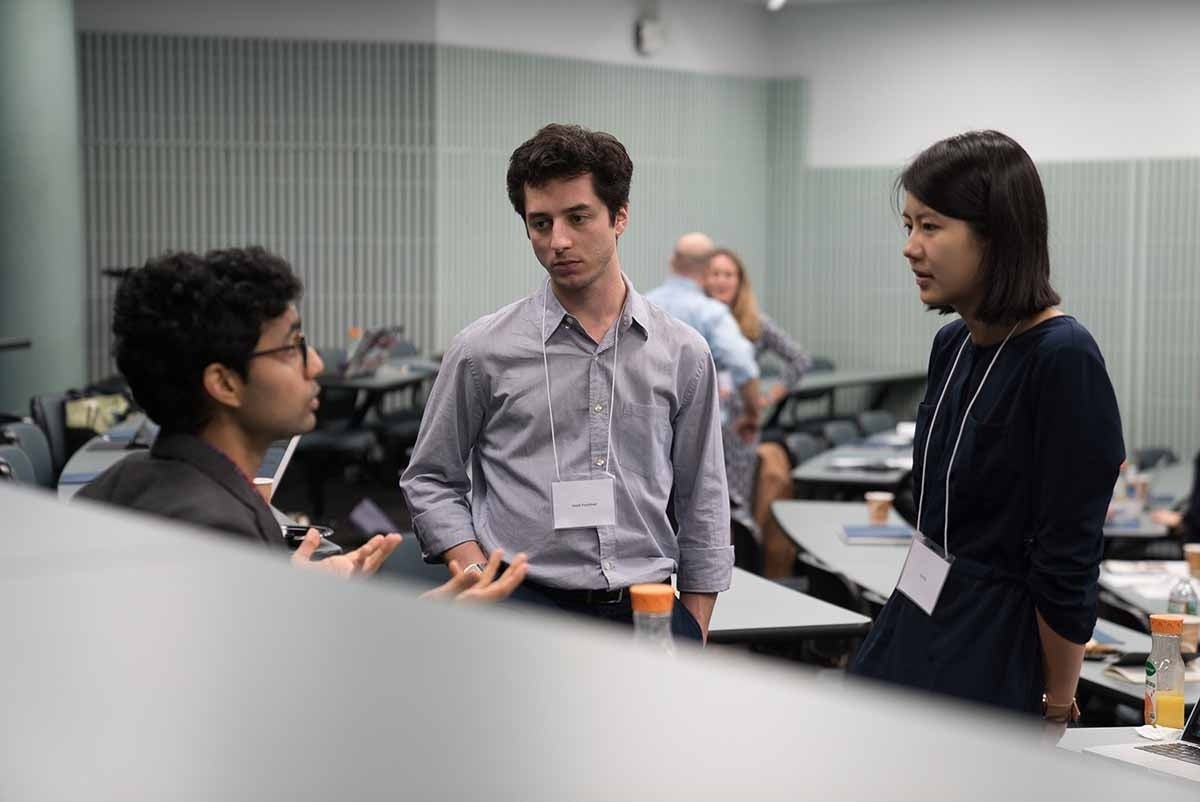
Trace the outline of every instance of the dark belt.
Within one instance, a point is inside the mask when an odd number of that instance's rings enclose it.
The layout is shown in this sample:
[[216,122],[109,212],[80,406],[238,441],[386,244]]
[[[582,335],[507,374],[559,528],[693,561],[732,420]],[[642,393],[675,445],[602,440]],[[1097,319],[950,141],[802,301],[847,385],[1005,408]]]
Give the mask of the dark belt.
[[[526,579],[523,584],[536,590],[559,604],[583,606],[610,605],[622,604],[629,600],[628,588],[621,588],[602,590],[589,590],[556,588],[540,584]],[[670,578],[661,581],[662,584],[670,584]]]

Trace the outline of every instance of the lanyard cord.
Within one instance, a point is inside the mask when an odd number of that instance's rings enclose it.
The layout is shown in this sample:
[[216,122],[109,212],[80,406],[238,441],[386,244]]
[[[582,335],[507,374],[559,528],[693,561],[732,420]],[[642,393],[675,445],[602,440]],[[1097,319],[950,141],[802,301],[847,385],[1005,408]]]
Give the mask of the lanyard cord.
[[[556,436],[550,392],[550,381],[545,330],[548,305],[548,294],[552,291],[547,278],[543,300],[542,336],[541,340],[550,428],[557,480],[562,481],[556,442]],[[604,466],[606,475],[613,476],[608,469],[611,456],[611,434],[615,393],[617,362],[619,343],[619,331],[624,309],[617,317],[614,330],[614,342],[612,372],[612,384],[608,414],[607,439]]]
[[[950,487],[950,476],[969,414],[980,394],[989,375],[1004,347],[1020,325],[1019,321],[1008,333],[992,358],[975,392],[972,396],[964,412],[946,471],[944,526],[944,555],[949,558],[948,540]],[[918,503],[917,530],[921,532],[921,520],[924,498],[924,493],[929,447],[935,423],[942,404],[952,380],[961,356],[970,338],[968,333],[958,351],[934,410],[927,434],[922,463],[922,473],[920,495]]]

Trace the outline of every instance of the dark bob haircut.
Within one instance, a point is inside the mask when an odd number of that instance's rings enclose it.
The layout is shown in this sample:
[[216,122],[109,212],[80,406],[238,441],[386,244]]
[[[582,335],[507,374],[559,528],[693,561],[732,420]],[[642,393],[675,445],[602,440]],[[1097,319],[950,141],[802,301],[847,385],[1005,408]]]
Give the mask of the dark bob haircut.
[[201,381],[207,365],[221,363],[246,378],[249,355],[255,350],[264,324],[282,315],[302,294],[302,285],[286,261],[259,247],[211,251],[204,256],[184,252],[168,253],[124,275],[116,294],[113,325],[113,354],[139,405],[167,432],[196,433],[210,418],[211,406]]
[[525,220],[525,186],[541,187],[551,180],[574,178],[591,173],[594,192],[604,203],[609,211],[610,223],[614,223],[617,213],[628,204],[633,164],[624,146],[611,134],[589,130],[576,125],[548,124],[512,153],[507,174],[507,191],[514,210]]
[[[1046,201],[1037,169],[1024,149],[1010,137],[993,130],[967,132],[935,143],[917,156],[896,181],[896,202],[902,206],[901,191],[906,192],[941,214],[967,222],[983,245],[983,265],[984,295],[975,316],[987,324],[1013,324],[1057,304],[1062,300],[1050,284]],[[943,313],[955,311],[947,307],[932,307]]]

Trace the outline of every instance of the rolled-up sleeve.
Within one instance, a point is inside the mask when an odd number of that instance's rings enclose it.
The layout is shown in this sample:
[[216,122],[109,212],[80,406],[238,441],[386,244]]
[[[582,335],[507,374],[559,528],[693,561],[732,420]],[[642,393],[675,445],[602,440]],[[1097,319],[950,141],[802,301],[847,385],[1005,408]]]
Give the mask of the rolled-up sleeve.
[[475,369],[465,334],[460,334],[449,346],[427,402],[410,463],[403,473],[400,482],[424,556],[428,559],[434,558],[456,545],[476,539],[469,497],[471,485],[466,466],[472,446],[482,426],[486,407],[479,375]]
[[709,353],[704,353],[690,387],[683,395],[680,408],[674,420],[674,445],[672,453],[679,554],[678,589],[682,592],[712,593],[724,591],[730,587],[734,557],[730,536],[730,512],[722,444],[716,371]]
[[727,309],[721,308],[710,322],[707,339],[712,353],[712,357],[721,370],[728,370],[734,383],[738,387],[760,376],[753,344],[744,337],[735,319]]
[[1103,554],[1103,525],[1124,450],[1117,400],[1099,351],[1082,343],[1059,348],[1044,361],[1035,377],[1037,418],[1034,452],[1035,526],[1031,551],[1029,584],[1037,610],[1056,633],[1074,643],[1084,643],[1091,637],[1097,615],[1099,565]]

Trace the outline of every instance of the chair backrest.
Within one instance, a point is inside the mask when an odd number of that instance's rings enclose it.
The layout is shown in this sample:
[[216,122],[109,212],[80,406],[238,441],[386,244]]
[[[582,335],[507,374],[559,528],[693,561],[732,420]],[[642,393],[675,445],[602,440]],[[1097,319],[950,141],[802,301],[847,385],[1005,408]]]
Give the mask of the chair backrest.
[[14,445],[0,445],[0,481],[14,481],[26,484],[34,485],[38,484],[36,475],[29,459],[21,449]]
[[405,339],[397,337],[389,351],[389,358],[396,359],[418,355],[419,351],[413,343]]
[[43,431],[33,423],[17,422],[0,425],[0,442],[10,442],[22,450],[31,464],[36,477],[37,484],[50,489],[54,486],[54,468],[49,443]]
[[56,479],[66,461],[67,440],[65,407],[66,403],[66,395],[61,393],[53,393],[34,396],[31,400],[31,414],[34,422],[43,431],[49,444],[54,476]]
[[863,435],[868,436],[877,433],[896,429],[896,418],[889,410],[869,410],[859,413],[857,421]]
[[817,437],[805,432],[792,432],[785,437],[785,442],[790,458],[791,456],[793,466],[799,466],[824,450],[824,445]]
[[826,422],[822,427],[822,433],[826,440],[833,446],[838,446],[850,443],[858,439],[859,435],[857,427],[852,422],[841,420]]
[[827,372],[835,370],[835,363],[827,357],[815,356],[810,358],[810,364],[806,372]]
[[1177,455],[1171,448],[1161,447],[1148,447],[1134,450],[1134,461],[1138,469],[1147,471],[1160,467],[1175,464],[1179,461]]

